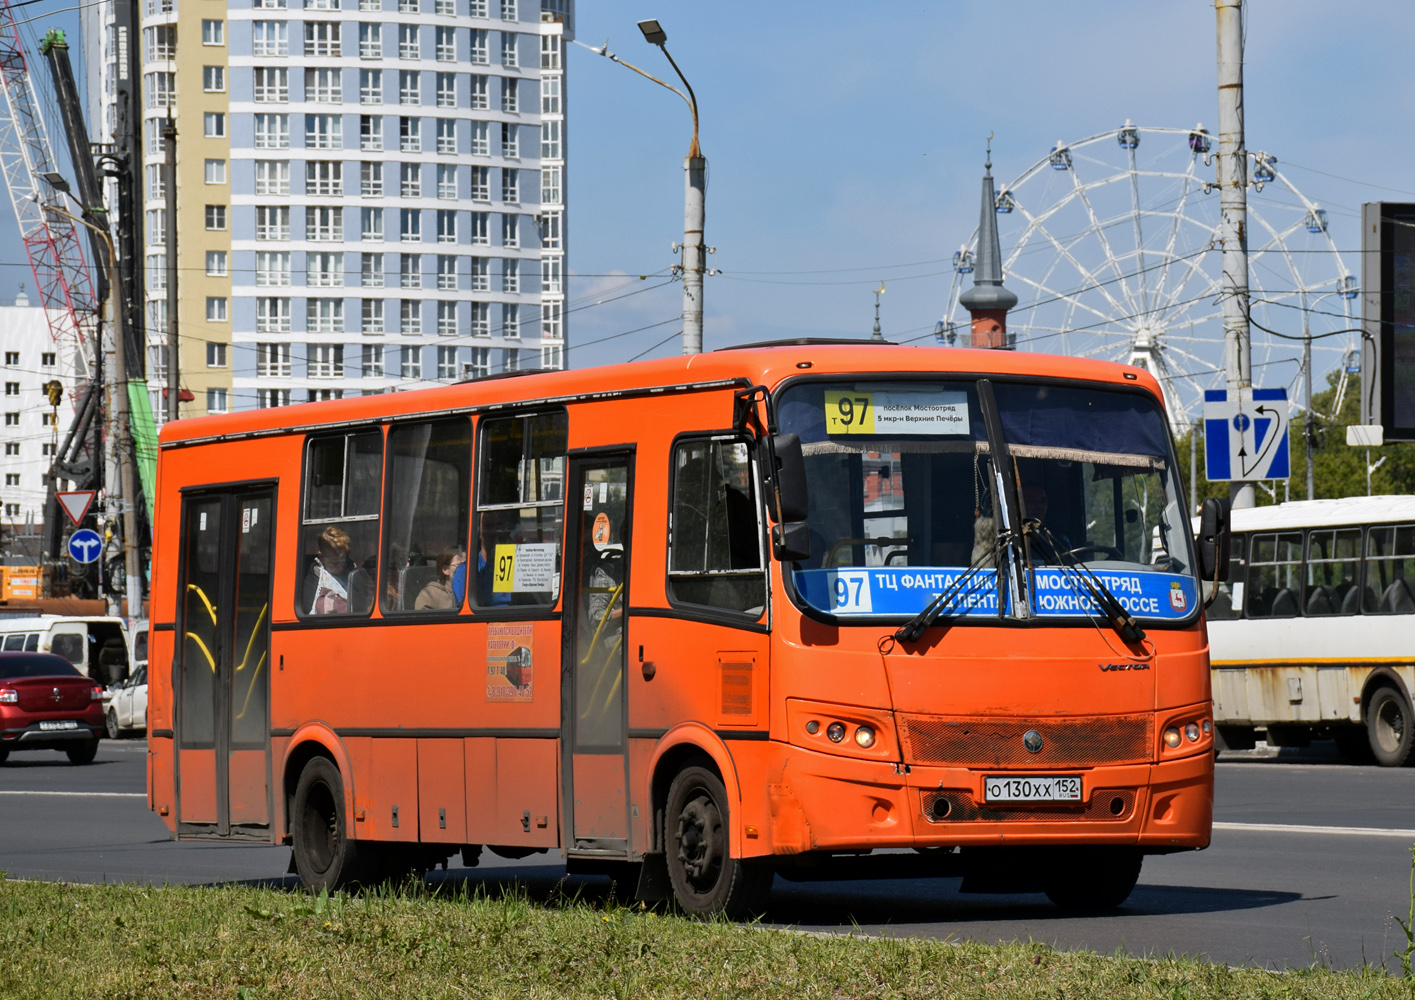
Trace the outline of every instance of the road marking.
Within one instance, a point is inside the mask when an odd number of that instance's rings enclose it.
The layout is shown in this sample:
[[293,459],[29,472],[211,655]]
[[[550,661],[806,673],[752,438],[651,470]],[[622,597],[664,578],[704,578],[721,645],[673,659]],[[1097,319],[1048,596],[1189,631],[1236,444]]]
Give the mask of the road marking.
[[19,796],[81,797],[79,798],[100,797],[133,798],[147,798],[147,793],[87,792],[54,791],[44,790],[0,790],[0,795]]
[[1343,827],[1329,826],[1215,822],[1211,825],[1214,830],[1246,832],[1302,833],[1315,834],[1365,836],[1376,837],[1394,837],[1415,841],[1415,830]]

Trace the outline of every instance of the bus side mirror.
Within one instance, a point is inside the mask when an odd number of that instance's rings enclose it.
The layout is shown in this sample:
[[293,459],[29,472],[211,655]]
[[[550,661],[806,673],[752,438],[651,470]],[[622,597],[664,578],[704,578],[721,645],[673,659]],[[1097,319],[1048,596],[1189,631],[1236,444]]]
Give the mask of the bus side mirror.
[[767,441],[768,465],[774,502],[772,513],[779,521],[772,529],[773,555],[778,561],[795,561],[808,558],[811,550],[809,532],[806,520],[808,513],[808,500],[805,465],[799,436],[793,433],[772,435]]
[[1230,556],[1230,546],[1229,509],[1226,503],[1216,498],[1206,498],[1202,504],[1198,540],[1198,560],[1201,579],[1207,583],[1226,582],[1229,576]]

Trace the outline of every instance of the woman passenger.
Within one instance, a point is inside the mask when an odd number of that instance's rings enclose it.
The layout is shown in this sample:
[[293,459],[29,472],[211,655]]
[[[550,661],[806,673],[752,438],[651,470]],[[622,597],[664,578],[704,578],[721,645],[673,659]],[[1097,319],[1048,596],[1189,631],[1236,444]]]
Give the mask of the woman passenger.
[[351,566],[349,555],[351,540],[347,533],[337,526],[329,525],[317,537],[318,555],[306,575],[303,586],[303,603],[309,614],[344,614],[350,610],[348,589]]
[[439,555],[436,562],[438,577],[426,584],[418,595],[415,602],[415,610],[447,610],[456,608],[459,603],[454,596],[451,584],[451,579],[456,570],[466,559],[460,548],[450,547],[443,550]]

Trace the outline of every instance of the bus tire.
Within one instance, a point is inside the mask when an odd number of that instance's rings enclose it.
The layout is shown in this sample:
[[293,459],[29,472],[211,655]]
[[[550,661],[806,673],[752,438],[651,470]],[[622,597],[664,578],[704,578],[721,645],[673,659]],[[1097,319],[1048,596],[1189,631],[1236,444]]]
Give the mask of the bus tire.
[[1371,753],[1379,765],[1389,767],[1403,766],[1410,762],[1415,745],[1415,726],[1407,700],[1399,690],[1388,685],[1381,685],[1374,690],[1366,710],[1366,726]]
[[1064,910],[1081,914],[1097,914],[1114,910],[1126,901],[1136,885],[1144,857],[1136,848],[1092,846],[1061,850],[1049,862],[1043,882],[1043,891],[1052,902]]
[[699,919],[721,914],[731,919],[744,919],[758,914],[766,905],[774,872],[769,865],[730,857],[730,815],[726,789],[718,776],[703,766],[689,766],[674,778],[666,799],[664,839],[667,867],[675,900],[684,912]]
[[338,889],[360,880],[361,870],[358,845],[348,837],[342,779],[335,764],[326,757],[315,756],[305,765],[296,787],[291,819],[294,864],[302,883],[311,890]]

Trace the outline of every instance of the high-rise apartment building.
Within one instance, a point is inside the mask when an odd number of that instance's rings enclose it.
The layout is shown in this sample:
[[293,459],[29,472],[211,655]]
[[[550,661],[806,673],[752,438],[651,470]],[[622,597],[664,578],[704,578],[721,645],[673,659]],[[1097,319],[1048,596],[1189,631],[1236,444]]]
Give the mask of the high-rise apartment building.
[[[335,398],[523,368],[563,366],[566,148],[564,50],[573,30],[571,0],[142,0],[140,53],[143,113],[141,188],[146,249],[148,376],[159,418],[167,371],[166,208],[163,133],[170,117],[177,134],[177,255],[181,382],[196,397],[180,409],[184,416]],[[110,90],[113,29],[98,27],[84,36],[105,38],[103,88]]]

